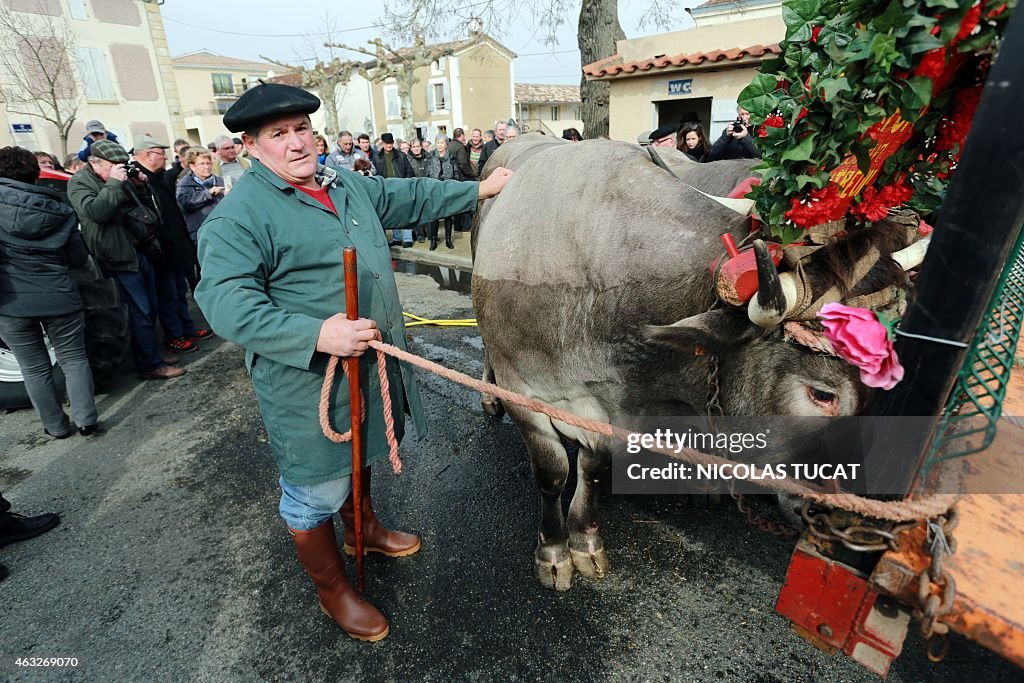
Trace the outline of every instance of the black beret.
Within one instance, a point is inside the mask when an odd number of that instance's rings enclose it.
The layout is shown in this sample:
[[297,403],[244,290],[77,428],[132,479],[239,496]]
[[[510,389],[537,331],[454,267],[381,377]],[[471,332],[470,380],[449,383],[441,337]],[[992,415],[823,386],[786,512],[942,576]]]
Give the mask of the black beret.
[[649,140],[654,141],[676,133],[678,129],[678,125],[674,124],[666,124],[651,132],[649,136]]
[[249,89],[228,109],[223,118],[223,122],[226,128],[233,133],[252,129],[256,125],[290,115],[301,114],[311,114],[319,109],[321,102],[319,98],[303,89],[279,83],[265,83]]

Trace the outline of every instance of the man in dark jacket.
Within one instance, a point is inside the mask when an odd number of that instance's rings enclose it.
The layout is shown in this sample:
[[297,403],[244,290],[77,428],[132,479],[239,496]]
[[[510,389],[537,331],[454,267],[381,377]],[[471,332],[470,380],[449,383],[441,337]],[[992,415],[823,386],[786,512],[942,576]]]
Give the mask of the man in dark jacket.
[[[92,144],[87,166],[74,175],[68,184],[69,199],[78,216],[86,245],[105,273],[117,280],[123,301],[128,305],[133,355],[137,371],[142,379],[165,379],[183,375],[185,370],[171,366],[177,359],[165,359],[160,353],[154,322],[157,306],[155,275],[149,258],[135,248],[151,246],[153,235],[142,234],[135,222],[129,222],[127,212],[138,207],[126,188],[128,179],[126,166],[129,156],[122,146],[108,140],[99,140]],[[130,226],[136,227],[136,233],[131,232]]]
[[[468,149],[466,145],[466,136],[463,128],[455,128],[453,137],[449,143],[451,153],[459,169],[461,180],[476,180],[477,176],[471,163]],[[455,229],[460,232],[469,231],[472,223],[473,212],[465,212],[455,216]]]
[[753,142],[753,138],[756,133],[756,128],[749,123],[750,113],[742,108],[737,106],[737,120],[726,127],[721,136],[712,146],[703,161],[712,161],[732,159],[743,159],[760,158],[760,154]]
[[496,121],[493,131],[494,131],[494,137],[485,143],[484,149],[488,157],[494,154],[494,153],[505,141],[505,134],[507,130],[507,123],[504,121]]
[[42,334],[45,329],[65,377],[74,420],[79,431],[91,433],[96,430],[97,416],[91,370],[86,352],[84,319],[82,299],[68,272],[68,266],[84,267],[88,255],[80,234],[75,213],[58,192],[34,184],[39,175],[39,165],[30,151],[16,147],[0,148],[0,335],[15,356],[29,397],[47,433],[56,438],[65,438],[73,433],[53,378],[52,363]]
[[[395,140],[390,132],[381,134],[382,148],[373,154],[371,161],[375,168],[376,175],[386,178],[409,178],[416,177],[405,154],[395,148]],[[407,228],[393,228],[391,241],[388,246],[395,246],[399,244],[410,248],[413,244],[413,227]]]
[[197,329],[190,314],[187,298],[187,274],[194,271],[197,260],[196,253],[174,192],[168,188],[166,177],[174,171],[165,170],[167,146],[148,135],[143,135],[138,141],[133,151],[137,162],[143,167],[149,182],[139,187],[143,194],[148,194],[160,218],[158,233],[163,257],[154,263],[159,318],[165,333],[165,344],[169,352],[187,353],[199,350],[196,341],[213,335],[209,329]]

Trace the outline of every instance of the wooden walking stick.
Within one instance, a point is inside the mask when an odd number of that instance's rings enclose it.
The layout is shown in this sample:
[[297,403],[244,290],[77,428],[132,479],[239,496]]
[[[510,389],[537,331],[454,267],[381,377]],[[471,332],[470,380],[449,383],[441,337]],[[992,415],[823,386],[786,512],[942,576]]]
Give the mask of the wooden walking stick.
[[[357,589],[360,595],[364,594],[365,583],[362,490],[362,435],[361,424],[363,412],[359,370],[359,357],[349,357],[344,360],[349,383],[351,427],[352,475],[352,495],[353,499]],[[345,247],[343,254],[347,320],[355,320],[359,319],[358,292],[357,255],[355,247]]]

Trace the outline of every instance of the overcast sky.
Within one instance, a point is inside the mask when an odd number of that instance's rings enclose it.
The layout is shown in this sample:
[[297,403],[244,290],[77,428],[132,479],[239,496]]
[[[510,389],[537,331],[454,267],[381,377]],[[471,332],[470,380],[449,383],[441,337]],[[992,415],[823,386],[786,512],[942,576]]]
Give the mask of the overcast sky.
[[[324,30],[320,23],[328,10],[337,22],[339,42],[360,46],[381,33],[373,25],[381,19],[382,5],[375,0],[356,2],[349,0],[295,0],[275,4],[246,0],[167,0],[161,8],[172,56],[176,56],[205,48],[226,56],[256,60],[263,54],[275,59],[292,62],[310,54],[304,34]],[[486,26],[484,30],[520,56],[514,64],[516,82],[535,83],[579,83],[581,68],[575,33],[578,10],[578,3],[557,32],[558,46],[548,46],[543,43],[544,31],[534,26],[529,10],[521,8],[519,16],[509,16],[505,31]],[[692,26],[693,22],[681,9],[685,6],[697,6],[701,1],[669,3],[677,14],[663,28],[639,25],[652,0],[619,0],[620,22],[628,38]],[[466,37],[463,31],[449,39]],[[475,0],[465,0],[465,4],[471,6]],[[350,58],[359,59],[360,55],[352,53]]]

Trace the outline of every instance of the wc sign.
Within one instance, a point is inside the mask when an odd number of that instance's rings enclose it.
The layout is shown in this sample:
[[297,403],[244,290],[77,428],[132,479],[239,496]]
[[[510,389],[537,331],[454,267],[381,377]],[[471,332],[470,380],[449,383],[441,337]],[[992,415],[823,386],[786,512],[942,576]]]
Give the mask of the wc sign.
[[668,82],[668,95],[681,95],[692,94],[692,85],[693,79],[686,79],[684,80],[673,80]]

